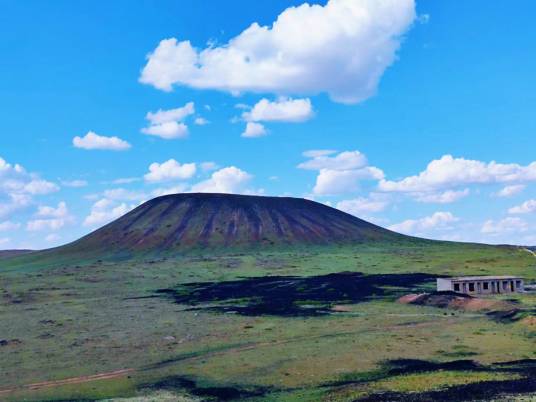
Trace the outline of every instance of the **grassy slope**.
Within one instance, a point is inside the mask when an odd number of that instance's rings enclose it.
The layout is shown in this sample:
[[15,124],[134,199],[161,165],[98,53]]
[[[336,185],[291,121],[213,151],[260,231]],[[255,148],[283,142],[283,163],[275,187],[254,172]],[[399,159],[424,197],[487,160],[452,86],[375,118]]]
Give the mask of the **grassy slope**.
[[[399,305],[387,296],[348,306],[349,312],[315,317],[246,316],[187,310],[187,306],[174,304],[167,298],[132,299],[153,294],[156,289],[194,282],[214,282],[269,275],[317,276],[340,271],[357,271],[371,274],[419,272],[446,275],[471,274],[515,274],[536,281],[535,258],[527,252],[519,249],[445,243],[417,243],[412,246],[394,247],[387,244],[352,247],[309,248],[301,251],[261,252],[208,258],[194,257],[154,262],[80,263],[84,267],[46,261],[47,269],[41,269],[37,260],[21,269],[21,259],[0,263],[0,320],[3,324],[0,338],[21,342],[1,347],[0,388],[131,368],[138,370],[125,378],[9,394],[13,400],[44,400],[130,396],[137,394],[141,389],[171,376],[186,377],[196,382],[197,389],[189,388],[179,381],[180,388],[165,392],[198,393],[201,387],[232,387],[243,391],[266,392],[262,399],[281,400],[350,400],[381,391],[424,391],[445,385],[484,380],[513,378],[511,373],[493,372],[449,373],[442,376],[432,372],[418,373],[408,377],[379,375],[382,361],[394,358],[414,358],[443,361],[471,358],[484,364],[536,357],[534,346],[535,331],[520,322],[506,324],[493,321],[481,314],[449,313],[429,307]],[[517,296],[527,307],[536,305],[535,296]],[[429,282],[423,289],[432,288],[435,283]]]

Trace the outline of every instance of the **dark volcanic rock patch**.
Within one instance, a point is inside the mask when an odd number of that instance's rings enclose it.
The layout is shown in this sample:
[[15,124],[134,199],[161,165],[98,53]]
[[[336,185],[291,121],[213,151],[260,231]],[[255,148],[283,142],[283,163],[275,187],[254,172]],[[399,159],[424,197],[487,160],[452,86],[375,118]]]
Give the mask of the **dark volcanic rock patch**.
[[195,381],[187,377],[181,376],[171,376],[150,384],[143,384],[138,388],[142,389],[169,390],[185,390],[194,396],[213,399],[220,401],[238,400],[246,398],[259,397],[265,395],[270,389],[259,387],[251,388],[245,388],[230,386],[212,386],[202,385]]
[[326,384],[325,387],[344,387],[363,384],[393,377],[412,374],[440,372],[483,373],[509,374],[518,376],[519,378],[499,380],[487,380],[459,385],[448,386],[435,390],[420,392],[396,392],[392,391],[378,392],[355,400],[355,402],[414,402],[447,401],[451,402],[497,400],[510,400],[504,396],[532,394],[536,391],[536,360],[530,359],[496,363],[485,365],[472,360],[456,360],[444,362],[439,362],[415,359],[395,359],[384,362],[379,370],[367,373],[363,376],[357,375],[355,379],[347,379]]
[[333,313],[332,306],[339,304],[354,304],[370,300],[375,297],[396,297],[410,289],[415,289],[436,278],[434,275],[422,274],[402,274],[368,275],[352,272],[345,272],[311,277],[278,276],[247,278],[248,279],[220,282],[211,282],[183,284],[174,288],[157,290],[157,294],[166,297],[171,297],[176,303],[191,305],[195,309],[219,312],[231,312],[251,316],[261,315],[294,316],[312,316]]

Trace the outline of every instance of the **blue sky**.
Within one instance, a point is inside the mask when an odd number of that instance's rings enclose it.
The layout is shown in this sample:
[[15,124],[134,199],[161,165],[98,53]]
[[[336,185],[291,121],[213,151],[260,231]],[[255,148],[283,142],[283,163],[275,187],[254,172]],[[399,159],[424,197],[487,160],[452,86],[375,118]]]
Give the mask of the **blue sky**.
[[154,196],[176,191],[215,191],[305,197],[315,199],[392,229],[432,238],[495,243],[536,244],[536,156],[533,141],[536,129],[533,109],[536,102],[536,57],[532,51],[536,36],[531,19],[536,7],[531,1],[489,3],[482,0],[468,2],[393,0],[381,7],[374,0],[346,0],[316,1],[309,6],[300,1],[175,1],[53,2],[3,0],[0,18],[0,112],[3,124],[0,136],[0,248],[46,248],[74,240]]

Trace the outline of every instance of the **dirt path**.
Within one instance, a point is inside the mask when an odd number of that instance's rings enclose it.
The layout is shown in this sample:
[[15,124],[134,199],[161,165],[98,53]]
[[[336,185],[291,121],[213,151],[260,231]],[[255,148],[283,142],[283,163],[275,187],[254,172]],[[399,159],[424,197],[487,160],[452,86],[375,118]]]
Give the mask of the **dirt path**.
[[92,375],[69,378],[61,380],[48,381],[24,385],[19,387],[4,389],[0,390],[0,396],[18,391],[33,390],[31,391],[65,385],[77,384],[100,380],[112,379],[124,376],[136,370],[133,369],[124,369],[120,370]]

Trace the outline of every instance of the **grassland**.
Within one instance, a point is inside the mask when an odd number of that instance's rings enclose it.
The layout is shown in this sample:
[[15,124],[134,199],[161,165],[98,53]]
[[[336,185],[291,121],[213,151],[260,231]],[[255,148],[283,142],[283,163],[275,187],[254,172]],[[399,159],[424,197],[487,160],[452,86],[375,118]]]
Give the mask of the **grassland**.
[[521,313],[512,320],[497,320],[483,312],[467,312],[396,303],[396,299],[403,294],[434,289],[436,275],[473,275],[502,274],[521,275],[529,281],[536,281],[536,258],[523,249],[444,243],[418,243],[401,246],[384,244],[248,252],[214,256],[193,255],[179,258],[120,261],[65,261],[27,256],[0,261],[0,339],[7,341],[0,348],[0,399],[5,400],[140,400],[223,400],[244,399],[253,401],[462,400],[470,397],[501,400],[503,395],[528,398],[536,392],[536,331],[533,320],[536,296],[528,294],[513,296]]

